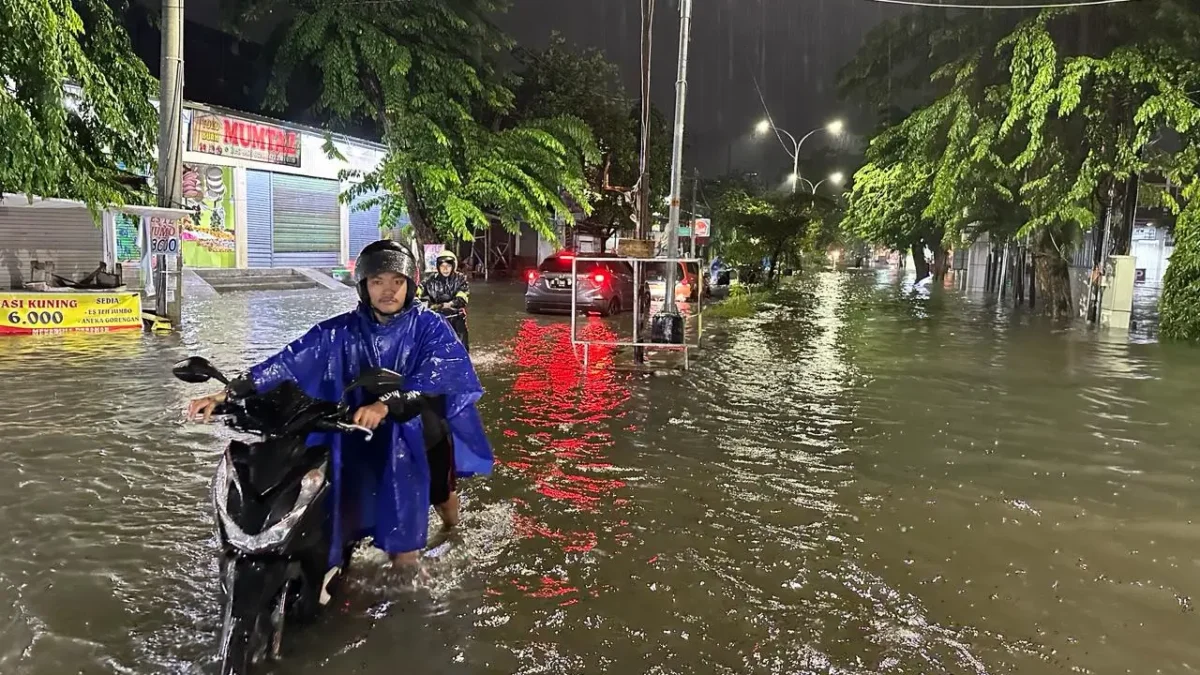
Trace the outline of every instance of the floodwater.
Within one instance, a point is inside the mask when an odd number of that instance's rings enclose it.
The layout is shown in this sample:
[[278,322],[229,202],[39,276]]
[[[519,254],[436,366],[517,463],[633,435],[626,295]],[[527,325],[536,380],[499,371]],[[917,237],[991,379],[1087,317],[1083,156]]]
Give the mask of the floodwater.
[[[1021,673],[1185,673],[1200,670],[1200,625],[1192,607],[1200,587],[1200,498],[1196,446],[1200,349],[1102,338],[943,292],[917,292],[878,273],[823,273],[795,281],[778,303],[754,318],[711,327],[706,350],[689,374],[648,377],[612,367],[612,354],[598,351],[586,369],[571,355],[566,319],[524,316],[518,289],[495,285],[476,289],[471,338],[487,395],[481,406],[499,459],[495,476],[468,484],[462,535],[429,551],[429,580],[416,589],[396,584],[370,560],[322,622],[295,635],[275,673]],[[204,391],[169,378],[170,363],[193,352],[231,369],[247,366],[352,301],[348,293],[235,294],[193,304],[183,339],[129,335],[8,338],[0,348],[0,517],[0,672],[7,674],[186,673],[210,671],[217,623],[213,533],[206,498],[211,469],[227,429],[180,423],[185,400]],[[592,318],[580,324],[594,339],[609,339],[613,326]]]

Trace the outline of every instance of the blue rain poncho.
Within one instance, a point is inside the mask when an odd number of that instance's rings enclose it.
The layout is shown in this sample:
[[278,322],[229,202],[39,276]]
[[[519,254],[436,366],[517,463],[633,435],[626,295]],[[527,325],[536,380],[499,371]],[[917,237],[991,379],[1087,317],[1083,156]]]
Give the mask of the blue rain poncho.
[[[362,304],[355,310],[322,322],[274,356],[249,370],[257,392],[266,392],[287,380],[293,381],[310,397],[339,402],[346,385],[370,368],[383,367],[404,375],[404,390],[445,397],[445,414],[453,439],[458,476],[490,475],[494,459],[476,404],[484,392],[465,350],[444,318],[420,305],[412,305],[386,324],[380,324]],[[420,415],[402,424],[386,419],[368,444],[361,434],[313,434],[309,444],[328,443],[332,448],[331,473],[333,527],[330,566],[340,565],[344,545],[370,535],[377,547],[392,555],[425,548],[428,532],[430,479]],[[360,390],[350,394],[351,410],[370,402]]]

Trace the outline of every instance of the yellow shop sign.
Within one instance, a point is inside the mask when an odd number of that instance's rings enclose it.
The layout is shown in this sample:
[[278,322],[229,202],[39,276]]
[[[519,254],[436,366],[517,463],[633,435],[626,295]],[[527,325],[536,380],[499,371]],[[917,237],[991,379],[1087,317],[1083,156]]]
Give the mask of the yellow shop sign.
[[140,294],[133,292],[70,293],[44,292],[33,293],[0,291],[0,334],[49,334],[71,332],[103,332],[138,329],[142,327]]

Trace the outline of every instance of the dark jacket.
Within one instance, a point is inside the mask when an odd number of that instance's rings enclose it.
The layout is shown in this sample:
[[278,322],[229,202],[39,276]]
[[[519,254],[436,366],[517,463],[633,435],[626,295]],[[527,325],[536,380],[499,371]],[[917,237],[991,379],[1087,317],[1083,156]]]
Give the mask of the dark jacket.
[[436,271],[426,277],[418,290],[418,297],[431,306],[447,303],[454,309],[461,309],[466,307],[469,301],[469,282],[464,274],[455,272],[446,277]]

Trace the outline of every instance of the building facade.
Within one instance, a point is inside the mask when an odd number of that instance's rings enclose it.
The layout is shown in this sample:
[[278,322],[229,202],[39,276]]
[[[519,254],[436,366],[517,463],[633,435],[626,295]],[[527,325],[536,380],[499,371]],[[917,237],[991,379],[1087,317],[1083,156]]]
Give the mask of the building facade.
[[379,238],[379,210],[355,211],[352,205],[341,204],[338,196],[351,185],[339,178],[344,170],[370,171],[377,167],[385,153],[382,145],[347,137],[331,137],[340,159],[325,153],[326,134],[318,130],[200,105],[188,105],[184,112],[183,195],[185,206],[197,214],[184,237],[184,264],[191,267],[338,267],[357,255],[365,244]]

